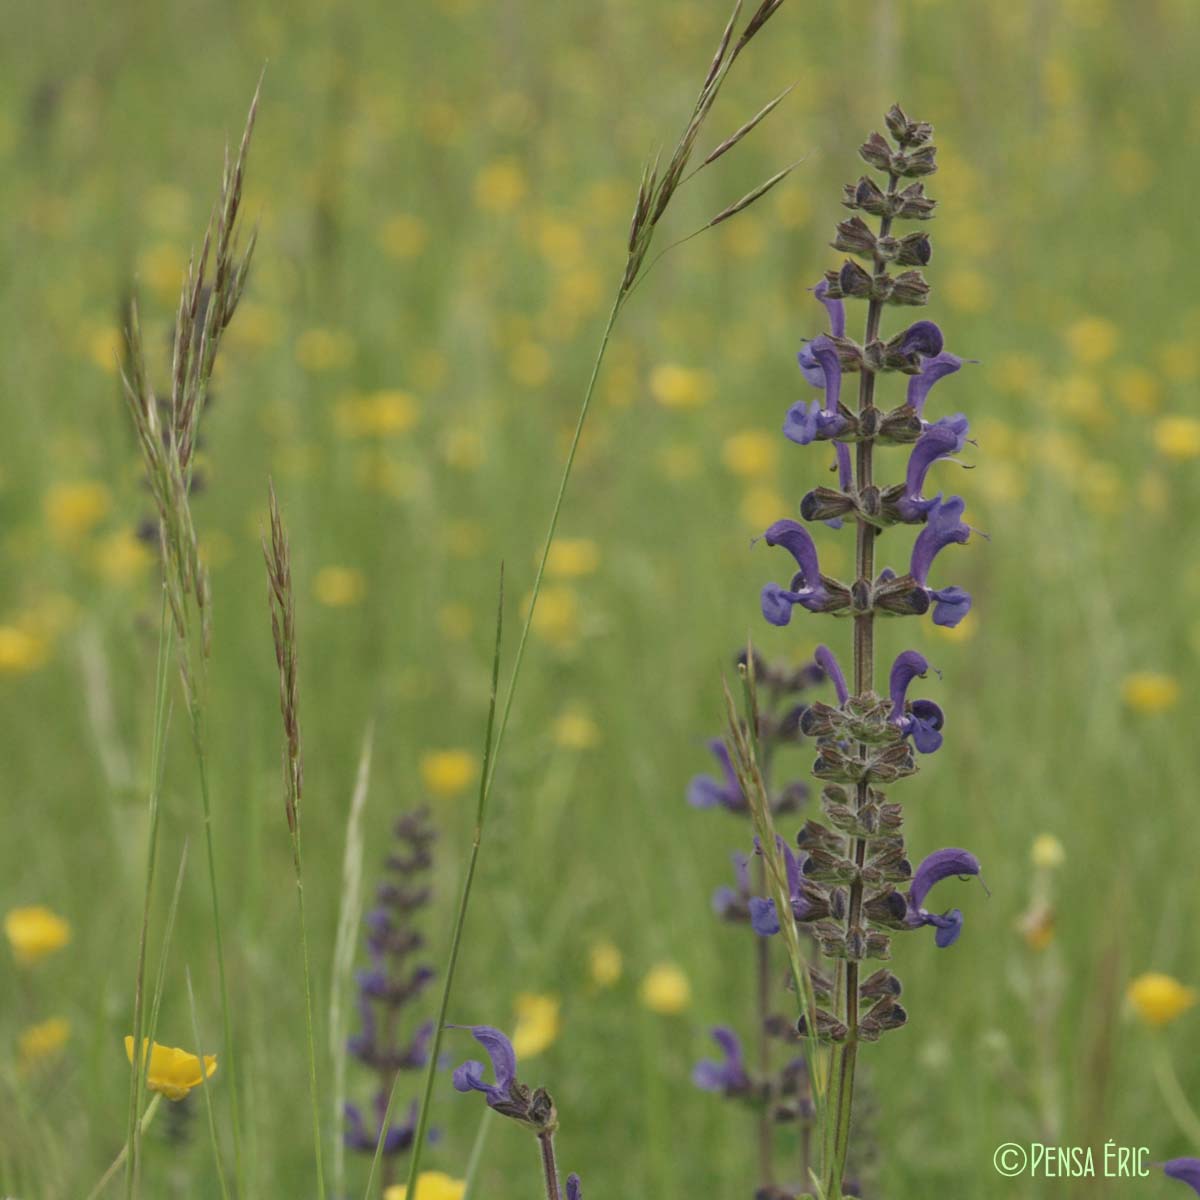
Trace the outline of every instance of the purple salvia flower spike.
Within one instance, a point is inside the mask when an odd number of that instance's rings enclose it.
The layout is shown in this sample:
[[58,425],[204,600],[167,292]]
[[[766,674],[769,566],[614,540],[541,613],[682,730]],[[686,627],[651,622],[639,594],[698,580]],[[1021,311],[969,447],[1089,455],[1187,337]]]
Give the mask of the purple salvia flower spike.
[[939,380],[957,371],[962,367],[964,360],[948,352],[942,352],[926,359],[922,364],[920,373],[910,378],[907,390],[906,403],[914,409],[918,415],[923,417],[924,407],[930,390]]
[[1166,1176],[1187,1184],[1200,1196],[1200,1158],[1182,1157],[1163,1162],[1162,1168]]
[[833,684],[838,698],[839,706],[845,705],[849,697],[849,693],[844,674],[833,652],[826,645],[819,645],[814,653],[814,659],[823,670]]

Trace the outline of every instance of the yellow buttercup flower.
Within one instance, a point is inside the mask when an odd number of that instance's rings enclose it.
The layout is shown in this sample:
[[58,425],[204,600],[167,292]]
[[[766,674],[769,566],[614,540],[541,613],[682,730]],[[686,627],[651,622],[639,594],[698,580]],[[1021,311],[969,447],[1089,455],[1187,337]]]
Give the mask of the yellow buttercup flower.
[[601,739],[600,731],[595,722],[587,712],[580,708],[570,707],[563,711],[554,721],[552,728],[553,737],[556,745],[563,749],[579,751],[591,749],[598,745]]
[[340,566],[327,566],[318,571],[314,581],[314,592],[319,602],[328,607],[348,607],[360,602],[365,592],[365,579],[361,571],[356,568]]
[[27,1070],[56,1056],[66,1044],[70,1034],[70,1024],[65,1018],[54,1017],[28,1027],[19,1034],[17,1046],[19,1064],[23,1070]]
[[510,212],[518,206],[525,197],[527,190],[526,178],[519,164],[514,159],[500,159],[484,167],[476,176],[474,188],[475,201],[478,207],[486,211],[499,214]]
[[1169,710],[1177,703],[1180,693],[1179,683],[1172,676],[1152,671],[1143,671],[1128,675],[1122,683],[1121,694],[1126,706],[1140,713],[1155,714]]
[[[558,649],[568,650],[578,641],[580,630],[580,608],[578,594],[569,586],[555,585],[542,587],[533,616],[531,628],[539,637]],[[532,597],[526,598],[521,610],[528,613]]]
[[437,796],[448,797],[461,793],[476,777],[476,759],[468,751],[459,749],[448,749],[426,753],[421,759],[419,769],[423,785],[427,791]]
[[1172,977],[1161,973],[1146,973],[1133,980],[1127,991],[1128,999],[1138,1017],[1153,1028],[1160,1028],[1170,1023],[1196,1004],[1200,996],[1195,989],[1184,985]]
[[340,435],[347,437],[385,437],[403,433],[414,427],[420,420],[420,407],[416,397],[401,389],[384,389],[367,394],[340,399],[334,410],[334,424]]
[[574,578],[592,574],[597,568],[600,556],[597,544],[589,538],[558,538],[552,543],[547,562],[546,571],[549,576],[556,578]]
[[[161,1094],[171,1101],[181,1100],[194,1088],[202,1084],[213,1075],[217,1068],[216,1055],[205,1055],[202,1064],[199,1057],[182,1049],[166,1047],[143,1038],[142,1051],[143,1062],[149,1045],[149,1060],[147,1084],[150,1090]],[[126,1035],[124,1041],[127,1057],[132,1065],[134,1057],[134,1038]]]
[[107,514],[111,505],[111,499],[108,489],[100,483],[85,481],[74,483],[54,485],[47,494],[44,501],[44,509],[49,526],[54,535],[63,540],[73,540],[90,532]]
[[680,967],[673,963],[663,962],[654,966],[643,978],[640,990],[640,998],[643,1005],[654,1012],[665,1015],[676,1015],[683,1012],[691,1003],[691,989],[689,980]]
[[1120,333],[1116,325],[1106,319],[1097,317],[1087,317],[1074,322],[1064,333],[1070,351],[1084,365],[1097,365],[1111,358],[1117,347]]
[[598,987],[605,988],[615,985],[621,979],[623,964],[621,952],[611,941],[603,940],[595,943],[591,946],[589,954],[589,967],[592,980]]
[[540,1054],[557,1040],[561,1029],[560,1004],[557,996],[545,994],[521,993],[515,1000],[516,1021],[512,1038],[512,1045],[519,1061]]
[[686,367],[676,364],[663,364],[654,368],[650,375],[649,384],[651,395],[663,408],[684,409],[701,406],[711,398],[713,387],[711,376],[705,371]]
[[778,461],[779,450],[776,437],[759,430],[747,430],[730,436],[725,440],[722,450],[722,458],[727,468],[735,475],[746,478],[756,478],[774,471]]
[[1065,858],[1065,852],[1060,840],[1051,833],[1042,833],[1035,838],[1031,851],[1031,860],[1034,866],[1043,869],[1055,869],[1063,865]]
[[0,675],[25,673],[34,670],[45,662],[48,650],[45,640],[33,632],[15,625],[0,626]]
[[[420,1200],[462,1200],[466,1190],[466,1181],[456,1180],[442,1171],[422,1171],[419,1176],[417,1194]],[[384,1193],[384,1200],[405,1200],[407,1193],[407,1185],[399,1184],[387,1188]]]
[[5,919],[5,932],[16,960],[23,965],[30,965],[44,958],[68,944],[71,939],[71,928],[68,922],[47,907],[38,905],[15,908],[7,913]]
[[1168,416],[1156,422],[1153,428],[1154,444],[1161,455],[1175,461],[1185,461],[1200,456],[1200,420],[1192,417],[1180,416]]
[[96,568],[103,577],[115,584],[127,585],[140,579],[149,565],[153,562],[153,555],[147,545],[130,530],[123,529],[106,536],[96,549],[94,559]]

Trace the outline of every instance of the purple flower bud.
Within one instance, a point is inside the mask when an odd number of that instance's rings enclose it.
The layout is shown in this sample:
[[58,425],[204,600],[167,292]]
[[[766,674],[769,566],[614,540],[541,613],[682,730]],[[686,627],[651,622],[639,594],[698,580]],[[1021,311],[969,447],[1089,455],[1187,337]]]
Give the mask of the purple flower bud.
[[745,1092],[750,1086],[750,1080],[745,1069],[741,1043],[735,1033],[727,1027],[717,1027],[711,1030],[711,1034],[723,1053],[723,1060],[703,1060],[695,1065],[692,1077],[693,1083],[702,1090],[730,1095],[734,1095]]
[[898,340],[898,349],[903,354],[917,354],[924,358],[934,357],[941,353],[944,343],[944,339],[939,326],[928,320],[921,320],[908,327]]
[[576,1174],[572,1173],[568,1177],[566,1181],[566,1194],[567,1200],[582,1200],[582,1193],[580,1177]]
[[948,352],[939,352],[928,358],[922,363],[920,372],[910,379],[907,390],[906,403],[913,408],[919,416],[923,416],[923,409],[930,390],[937,381],[957,371],[963,366],[963,360]]
[[732,812],[746,812],[747,804],[735,772],[725,743],[720,739],[711,739],[707,745],[721,766],[723,778],[719,779],[710,775],[697,775],[690,782],[687,793],[688,803],[701,810],[721,806]]
[[1186,1183],[1200,1196],[1200,1159],[1183,1157],[1170,1160],[1162,1164],[1162,1169],[1167,1177]]
[[981,872],[978,860],[965,849],[947,848],[932,853],[923,860],[914,874],[908,893],[906,923],[911,928],[919,928],[926,925],[933,926],[937,931],[935,939],[938,948],[947,948],[958,939],[963,923],[962,910],[954,909],[942,914],[933,914],[924,909],[924,902],[930,890],[939,882],[953,876],[977,876]]

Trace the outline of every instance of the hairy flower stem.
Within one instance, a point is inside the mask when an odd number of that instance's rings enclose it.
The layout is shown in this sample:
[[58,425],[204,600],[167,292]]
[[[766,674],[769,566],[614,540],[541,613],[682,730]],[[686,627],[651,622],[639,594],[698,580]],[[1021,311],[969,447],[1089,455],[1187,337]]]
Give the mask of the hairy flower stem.
[[[840,1200],[849,1140],[858,1042],[859,962],[848,957],[842,977],[844,988],[840,1015],[848,1030],[844,1043],[836,1047],[832,1059],[832,1100],[830,1111],[832,1131],[827,1140],[825,1191],[829,1200]],[[853,639],[854,691],[859,697],[874,691],[874,610],[855,615]],[[856,533],[856,577],[869,586],[875,575],[875,551],[876,527],[859,515]],[[859,496],[873,483],[873,440],[864,438],[856,446],[855,485]],[[863,886],[860,877],[851,884],[846,925],[848,933],[859,928],[862,914]],[[860,375],[858,411],[860,415],[874,405],[875,373],[864,367]],[[868,346],[878,338],[883,302],[873,299],[868,304],[864,345]],[[863,838],[852,838],[852,859],[860,869],[865,865],[867,844]],[[856,785],[856,805],[861,809],[868,801],[869,783],[864,780]],[[879,237],[889,235],[892,217],[881,217]],[[885,274],[885,262],[877,252],[875,258],[875,277]],[[896,193],[897,176],[889,175],[888,196]],[[859,756],[865,759],[870,749],[864,742],[859,744]]]
[[[759,1065],[761,1078],[769,1081],[771,1064],[770,1041],[766,1028],[771,1002],[770,946],[767,938],[755,936],[757,1034],[759,1041]],[[758,1115],[759,1187],[764,1190],[770,1188],[774,1181],[773,1161],[774,1147],[771,1096],[767,1094]],[[756,866],[757,892],[761,895],[767,892],[766,869],[762,856],[758,856]]]
[[561,1200],[560,1186],[553,1141],[553,1134],[547,1130],[538,1135],[547,1200]]

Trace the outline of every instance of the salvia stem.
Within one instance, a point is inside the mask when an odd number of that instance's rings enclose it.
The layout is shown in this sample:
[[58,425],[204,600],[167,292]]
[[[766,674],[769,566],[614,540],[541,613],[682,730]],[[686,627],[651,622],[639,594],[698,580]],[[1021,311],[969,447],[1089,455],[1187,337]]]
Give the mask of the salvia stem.
[[538,1139],[547,1200],[561,1200],[560,1185],[553,1140],[553,1134],[547,1130],[537,1135]]

